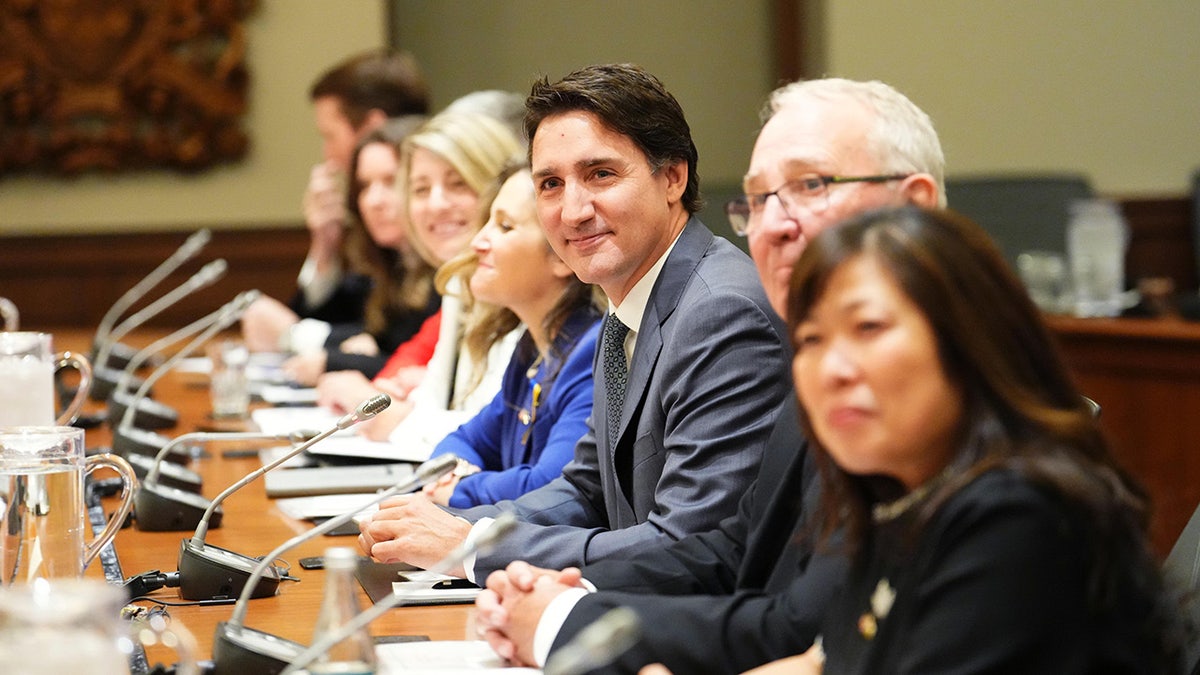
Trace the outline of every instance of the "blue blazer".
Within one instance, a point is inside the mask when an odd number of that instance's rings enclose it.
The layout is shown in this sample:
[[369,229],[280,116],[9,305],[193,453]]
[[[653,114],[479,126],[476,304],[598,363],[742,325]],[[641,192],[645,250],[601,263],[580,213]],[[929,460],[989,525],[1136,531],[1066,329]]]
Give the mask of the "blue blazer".
[[[462,513],[471,522],[511,508],[519,520],[513,531],[490,551],[478,554],[474,568],[476,580],[518,558],[549,569],[588,564],[607,558],[626,558],[636,552],[712,528],[737,511],[738,501],[754,480],[765,445],[785,397],[791,397],[786,329],[769,305],[751,260],[729,242],[714,235],[694,216],[680,235],[655,284],[637,335],[623,410],[606,410],[602,369],[596,373],[594,406],[590,426],[558,479],[511,502],[473,508]],[[619,417],[617,436],[608,436],[608,417]]]
[[[547,359],[539,365],[531,378],[528,373],[537,353],[528,334],[524,336],[505,372],[500,392],[480,413],[441,441],[432,455],[452,453],[482,468],[482,472],[461,478],[450,500],[450,506],[462,508],[515,498],[560,476],[564,465],[573,457],[575,445],[586,431],[593,400],[592,362],[601,320],[594,311],[577,311],[564,324]],[[538,402],[532,401],[535,385],[539,390]]]

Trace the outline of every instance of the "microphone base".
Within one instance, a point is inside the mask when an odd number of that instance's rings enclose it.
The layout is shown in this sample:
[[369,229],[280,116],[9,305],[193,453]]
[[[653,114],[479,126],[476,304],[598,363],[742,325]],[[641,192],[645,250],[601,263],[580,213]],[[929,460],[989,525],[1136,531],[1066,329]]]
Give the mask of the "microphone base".
[[276,675],[307,649],[304,645],[243,626],[234,626],[226,622],[219,622],[215,631],[212,650],[213,662],[212,675],[241,675],[245,673],[253,673],[267,675]]
[[[199,474],[179,464],[167,461],[163,461],[159,468],[157,483],[162,485],[197,494],[201,492],[202,480]],[[123,456],[130,464],[138,478],[143,481],[156,463],[152,457],[142,454],[124,454]]]
[[[112,448],[113,452],[127,458],[132,455],[143,455],[153,458],[172,440],[158,433],[132,427],[124,429],[118,428],[113,429]],[[167,453],[165,460],[178,464],[188,464],[192,458],[190,453],[186,448],[178,446]]]
[[[136,528],[141,531],[194,531],[201,521],[211,502],[200,495],[157,483],[143,483],[134,495],[134,511]],[[209,529],[219,528],[224,513],[219,506],[213,513],[209,521]]]
[[[115,342],[110,347],[108,357],[105,366],[118,371],[123,371],[140,350],[120,342]],[[157,368],[163,361],[163,356],[154,353],[142,363],[142,368]],[[94,344],[88,358],[91,362],[95,363],[99,348]]]
[[135,399],[134,395],[128,392],[114,391],[109,401],[108,409],[110,423],[119,424],[123,419],[130,404],[134,404],[133,426],[142,429],[156,430],[172,428],[179,424],[179,415],[177,410],[160,402],[147,398]]
[[[89,398],[94,401],[101,402],[108,401],[116,390],[119,382],[124,372],[108,367],[99,367],[93,369],[92,383],[89,392]],[[129,391],[137,391],[144,383],[144,379],[132,375],[127,384]],[[153,393],[151,388],[147,395]]]
[[[237,598],[260,560],[204,543],[193,545],[190,538],[182,541],[179,557],[180,584],[179,593],[181,598],[189,600],[199,600]],[[283,574],[273,565],[268,567],[253,589],[251,598],[269,597],[275,595]]]

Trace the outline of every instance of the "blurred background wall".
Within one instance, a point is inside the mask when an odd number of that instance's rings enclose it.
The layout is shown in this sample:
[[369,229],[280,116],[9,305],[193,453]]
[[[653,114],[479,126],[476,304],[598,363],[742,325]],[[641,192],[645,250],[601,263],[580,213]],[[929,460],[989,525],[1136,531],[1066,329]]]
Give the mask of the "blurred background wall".
[[245,161],[192,176],[165,171],[62,179],[46,176],[0,177],[0,234],[89,233],[189,230],[204,224],[215,229],[301,227],[299,201],[309,167],[320,154],[306,94],[309,83],[329,63],[361,49],[395,41],[415,53],[428,74],[437,106],[478,87],[523,90],[540,74],[556,78],[585,63],[628,60],[643,64],[667,83],[686,109],[701,153],[700,173],[706,185],[718,192],[737,186],[758,125],[758,109],[778,78],[777,38],[794,28],[779,25],[779,7],[793,4],[807,21],[799,33],[807,48],[801,65],[808,73],[884,79],[905,92],[934,116],[953,172],[1076,170],[1088,174],[1099,192],[1114,195],[1183,195],[1191,171],[1200,165],[1200,7],[1194,0],[1152,0],[1142,3],[1065,0],[1049,3],[1026,0],[918,0],[841,3],[816,0],[618,0],[601,4],[521,0],[262,0],[247,22],[251,87],[245,125],[253,144]]

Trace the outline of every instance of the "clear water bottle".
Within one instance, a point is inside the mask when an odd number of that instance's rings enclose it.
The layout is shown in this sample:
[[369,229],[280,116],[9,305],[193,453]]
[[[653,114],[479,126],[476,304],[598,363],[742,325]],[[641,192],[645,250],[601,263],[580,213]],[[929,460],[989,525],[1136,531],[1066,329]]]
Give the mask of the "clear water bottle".
[[[357,599],[355,573],[357,562],[357,554],[354,549],[347,547],[332,547],[325,550],[324,563],[326,577],[323,601],[314,631],[313,642],[340,629],[360,612]],[[375,674],[376,663],[373,639],[365,626],[330,648],[307,667],[308,672],[314,674]]]
[[1067,246],[1074,296],[1074,314],[1081,317],[1112,317],[1120,314],[1124,290],[1124,260],[1129,237],[1129,228],[1115,203],[1109,200],[1092,199],[1073,202],[1070,207],[1070,218],[1067,229]]

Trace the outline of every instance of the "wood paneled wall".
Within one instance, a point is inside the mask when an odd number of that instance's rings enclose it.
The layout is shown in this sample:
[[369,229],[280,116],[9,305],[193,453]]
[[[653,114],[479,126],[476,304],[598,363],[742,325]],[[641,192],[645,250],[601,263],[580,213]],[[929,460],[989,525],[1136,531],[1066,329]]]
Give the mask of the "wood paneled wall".
[[[0,295],[15,302],[20,312],[22,329],[93,328],[117,299],[173,253],[186,238],[189,232],[151,232],[147,233],[28,236],[0,236]],[[307,251],[308,231],[302,227],[214,231],[211,242],[195,257],[148,294],[150,298],[134,306],[139,307],[182,283],[204,263],[222,257],[228,262],[228,273],[211,287],[198,291],[152,319],[149,326],[180,327],[217,308],[240,291],[253,288],[286,301],[295,290],[295,279]]]
[[[173,252],[188,235],[182,232],[150,232],[133,234],[103,234],[0,237],[0,296],[14,300],[21,312],[23,325],[31,328],[94,327],[113,302]],[[294,290],[294,281],[307,249],[308,233],[302,226],[214,231],[213,240],[198,257],[161,285],[152,297],[182,282],[201,262],[223,256],[230,265],[226,277],[211,288],[198,293],[151,321],[154,326],[180,326],[206,313],[242,290],[256,288],[271,296],[286,300]],[[1198,281],[1189,202],[1188,198],[1126,199],[1122,203],[1133,234],[1127,260],[1127,277],[1132,285],[1139,277],[1170,276],[1180,291],[1196,290]]]

